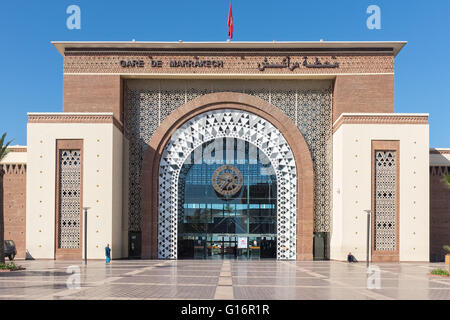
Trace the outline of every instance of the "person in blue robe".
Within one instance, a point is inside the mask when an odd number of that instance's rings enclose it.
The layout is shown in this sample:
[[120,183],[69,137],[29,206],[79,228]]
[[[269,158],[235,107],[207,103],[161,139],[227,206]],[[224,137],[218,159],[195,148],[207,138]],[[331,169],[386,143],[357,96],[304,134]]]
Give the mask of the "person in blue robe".
[[111,257],[110,258],[111,251],[111,249],[108,243],[107,246],[105,248],[106,263],[110,263]]

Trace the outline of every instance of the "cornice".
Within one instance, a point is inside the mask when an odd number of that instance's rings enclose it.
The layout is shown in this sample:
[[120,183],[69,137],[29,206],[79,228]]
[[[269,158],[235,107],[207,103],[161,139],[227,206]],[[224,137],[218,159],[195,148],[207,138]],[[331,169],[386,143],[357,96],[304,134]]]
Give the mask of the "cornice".
[[36,114],[28,113],[28,123],[111,123],[115,126],[123,133],[123,125],[120,121],[115,118],[113,114],[79,114],[81,113],[73,114],[68,113],[50,114],[45,113],[41,114]]
[[8,147],[8,150],[11,152],[27,152],[27,147]]
[[430,154],[450,154],[450,149],[430,149]]
[[333,126],[333,133],[335,133],[342,125],[347,124],[378,124],[382,125],[387,124],[428,124],[428,114],[418,115],[398,115],[394,114],[390,115],[378,114],[356,115],[346,114],[342,114]]

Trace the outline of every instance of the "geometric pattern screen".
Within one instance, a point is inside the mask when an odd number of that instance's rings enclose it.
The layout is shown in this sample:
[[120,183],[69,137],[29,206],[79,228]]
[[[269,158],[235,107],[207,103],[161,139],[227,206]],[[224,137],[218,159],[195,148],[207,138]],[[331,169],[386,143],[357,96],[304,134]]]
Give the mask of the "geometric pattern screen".
[[159,172],[159,196],[158,239],[158,258],[163,259],[177,259],[177,230],[179,191],[178,184],[180,172],[187,157],[198,147],[204,143],[219,138],[235,138],[247,141],[260,149],[269,159],[275,171],[277,178],[277,259],[288,260],[296,258],[297,195],[297,180],[295,160],[290,147],[280,132],[270,123],[257,115],[243,111],[222,109],[203,113],[186,122],[172,135],[163,152],[160,163]]
[[377,150],[375,153],[375,199],[374,226],[374,251],[396,251],[396,202],[397,166],[396,151],[381,151]]
[[80,150],[60,150],[59,159],[59,165],[60,169],[59,176],[59,207],[58,244],[58,248],[71,249],[80,248],[80,224],[81,202],[81,154]]
[[206,94],[226,91],[242,93],[257,97],[273,105],[285,113],[298,128],[304,137],[312,157],[314,169],[314,232],[330,232],[331,227],[332,195],[331,191],[332,171],[332,86],[330,81],[326,80],[215,80],[128,80],[126,84],[126,92],[124,114],[124,132],[129,142],[129,172],[128,176],[129,186],[128,193],[129,231],[139,232],[141,228],[141,189],[142,161],[149,141],[155,131],[164,120],[174,111],[189,101]]

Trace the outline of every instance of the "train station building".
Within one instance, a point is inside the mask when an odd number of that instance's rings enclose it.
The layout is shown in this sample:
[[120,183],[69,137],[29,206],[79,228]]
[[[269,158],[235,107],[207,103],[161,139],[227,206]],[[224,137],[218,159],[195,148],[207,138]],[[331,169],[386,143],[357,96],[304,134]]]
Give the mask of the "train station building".
[[[442,244],[450,244],[450,191],[441,180],[450,170],[450,149],[430,149],[427,105],[420,114],[394,113],[394,69],[396,59],[406,42],[128,42],[52,42],[64,60],[64,79],[62,113],[28,113],[27,146],[14,147],[2,163],[5,170],[5,239],[15,239],[21,257],[40,259],[83,259],[85,238],[88,259],[103,259],[105,245],[110,243],[113,258],[172,259],[217,259],[344,260],[351,251],[359,261],[365,260],[368,231],[366,210],[370,210],[370,256],[372,261],[435,261],[443,258]],[[83,208],[88,208],[86,222]]]

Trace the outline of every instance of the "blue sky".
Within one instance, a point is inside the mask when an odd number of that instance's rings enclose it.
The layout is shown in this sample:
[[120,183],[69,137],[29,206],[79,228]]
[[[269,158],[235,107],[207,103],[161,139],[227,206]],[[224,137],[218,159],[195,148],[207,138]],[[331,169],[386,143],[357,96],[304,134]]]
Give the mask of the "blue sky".
[[[2,1],[0,8],[0,33],[2,48],[0,52],[1,73],[0,82],[0,132],[7,132],[9,138],[15,138],[14,144],[26,144],[26,112],[62,112],[62,88],[63,58],[49,42],[53,40],[97,40],[178,41],[223,41],[227,39],[227,18],[230,0],[157,1],[131,0],[85,0],[81,1],[49,0],[30,0],[26,1]],[[372,1],[358,0],[324,0],[320,1],[286,0],[233,0],[234,41],[317,41],[321,39],[332,41],[379,41],[406,40],[408,44],[396,59],[396,112],[413,113],[430,113],[430,147],[450,147],[450,58],[450,43],[449,39],[450,23],[450,0],[411,1],[401,0]],[[81,30],[68,30],[66,26],[66,8],[73,3],[81,7]],[[366,26],[366,10],[369,5],[378,5],[381,9],[382,30],[369,30]]]

